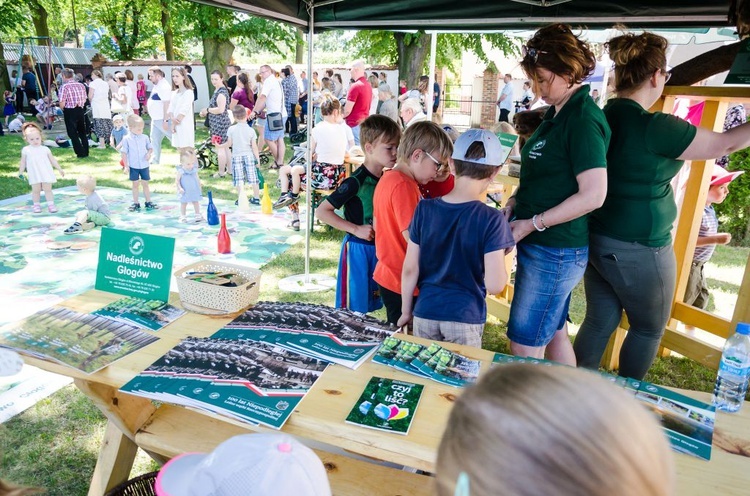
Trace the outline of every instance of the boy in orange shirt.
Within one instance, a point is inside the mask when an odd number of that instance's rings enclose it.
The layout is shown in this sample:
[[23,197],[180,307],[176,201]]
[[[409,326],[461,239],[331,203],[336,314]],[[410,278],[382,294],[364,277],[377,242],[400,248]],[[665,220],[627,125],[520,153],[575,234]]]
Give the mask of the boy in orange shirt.
[[453,147],[451,140],[439,126],[429,121],[422,121],[410,126],[403,136],[398,149],[396,166],[390,171],[384,173],[375,190],[373,201],[376,256],[378,260],[373,277],[380,287],[380,292],[387,314],[387,321],[395,325],[401,316],[401,275],[407,246],[408,230],[416,205],[422,197],[419,188],[420,184],[426,184],[435,178],[439,170],[448,169]]

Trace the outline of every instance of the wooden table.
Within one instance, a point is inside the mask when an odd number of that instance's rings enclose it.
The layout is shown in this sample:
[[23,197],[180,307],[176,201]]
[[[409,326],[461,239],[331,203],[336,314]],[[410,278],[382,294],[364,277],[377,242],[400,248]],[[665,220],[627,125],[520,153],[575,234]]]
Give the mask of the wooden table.
[[[452,405],[460,390],[367,361],[356,371],[333,364],[326,370],[291,416],[282,430],[287,433],[319,443],[324,443],[363,456],[429,471],[434,470],[436,451]],[[186,451],[209,451],[223,440],[237,434],[271,429],[251,426],[228,418],[170,405],[155,406],[148,400],[116,391],[188,335],[208,337],[233,318],[200,315],[189,313],[157,333],[160,340],[92,375],[26,356],[27,362],[37,367],[74,378],[76,384],[106,415],[109,421],[89,493],[97,496],[127,478],[138,445],[160,461]],[[676,453],[678,469],[678,495],[731,494],[747,494],[750,486],[750,407],[746,405],[742,412],[734,415],[718,413],[711,462]],[[359,427],[343,422],[371,376],[381,376],[425,384],[424,393],[408,437]],[[328,470],[334,493],[343,495],[394,494],[425,495],[434,493],[431,478],[317,450]],[[66,301],[63,305],[81,312],[91,312],[120,297],[113,294],[92,290]],[[493,352],[464,346],[445,344],[448,348],[483,362],[482,373],[489,369]],[[709,397],[706,393],[682,391],[705,402]],[[418,338],[402,335],[402,339],[424,342]],[[170,302],[179,306],[177,295],[173,294]]]

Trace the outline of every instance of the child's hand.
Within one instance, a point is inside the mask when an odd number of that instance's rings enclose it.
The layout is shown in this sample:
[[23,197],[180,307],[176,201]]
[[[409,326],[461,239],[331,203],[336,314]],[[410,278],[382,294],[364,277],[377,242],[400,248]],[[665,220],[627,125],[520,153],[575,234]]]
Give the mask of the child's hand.
[[64,170],[60,169],[59,170],[61,177],[63,177],[64,179],[65,175]]
[[368,241],[374,240],[374,231],[371,225],[363,225],[357,226],[352,234],[358,238]]
[[717,244],[727,245],[731,240],[731,234],[729,233],[718,233],[716,234]]
[[130,170],[129,166],[126,165],[123,167],[123,171],[125,175],[129,175],[129,168]]
[[397,327],[401,327],[405,325],[410,323],[412,320],[412,314],[410,313],[402,313],[402,314],[398,321],[397,322]]
[[185,191],[184,188],[180,187],[178,187],[178,193],[180,194],[184,194]]

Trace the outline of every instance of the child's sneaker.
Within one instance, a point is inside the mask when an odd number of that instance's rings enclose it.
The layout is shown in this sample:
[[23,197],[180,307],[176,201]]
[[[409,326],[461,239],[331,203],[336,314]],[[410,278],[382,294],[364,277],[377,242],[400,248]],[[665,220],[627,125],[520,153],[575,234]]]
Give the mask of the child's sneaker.
[[79,233],[83,231],[83,229],[82,225],[77,222],[72,225],[66,229],[64,230],[64,234],[72,234]]
[[255,197],[251,198],[250,197],[249,202],[252,206],[253,205],[259,206],[260,204],[260,200],[257,198],[253,198]]
[[54,203],[50,203],[52,204],[48,204],[48,211],[51,213],[56,213],[59,211]]
[[87,231],[92,229],[97,225],[93,222],[85,222],[81,224],[83,231]]
[[141,207],[139,202],[138,204],[137,202],[132,204],[131,205],[128,209],[131,212],[136,212],[140,211]]
[[151,202],[145,202],[145,209],[147,210],[151,210],[158,209],[158,207],[155,203]]
[[41,213],[42,210],[40,204],[34,204],[32,209],[33,213]]
[[203,216],[200,214],[195,214],[194,218],[194,222],[196,223],[200,223],[204,221],[205,220]]
[[297,202],[297,196],[289,192],[286,192],[280,196],[278,200],[273,204],[273,209],[275,210],[283,208],[288,206],[296,202]]
[[183,215],[179,217],[179,222],[182,223],[186,223],[187,221],[187,217]]

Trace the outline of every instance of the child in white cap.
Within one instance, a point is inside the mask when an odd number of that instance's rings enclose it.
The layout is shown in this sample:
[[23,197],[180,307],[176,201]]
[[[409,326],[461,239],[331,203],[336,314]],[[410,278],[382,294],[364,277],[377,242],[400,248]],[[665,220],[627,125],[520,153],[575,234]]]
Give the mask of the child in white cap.
[[721,204],[729,193],[728,185],[744,171],[729,172],[715,164],[710,183],[710,185],[702,218],[686,290],[685,303],[701,309],[706,309],[709,299],[709,293],[703,269],[704,264],[709,261],[717,244],[727,245],[731,240],[731,233],[718,233],[718,220],[712,204]]
[[164,465],[157,477],[155,487],[157,496],[256,496],[279,495],[306,496],[331,496],[331,491],[325,467],[314,452],[291,436],[279,433],[259,433],[235,436],[224,442],[210,453],[187,453],[174,458]]
[[[483,203],[482,199],[487,188],[503,165],[505,154],[497,137],[487,130],[469,129],[455,141],[451,167],[455,174],[455,187],[442,198],[421,200],[417,206],[408,231],[409,238],[401,281],[402,314],[397,325],[403,326],[413,319],[413,335],[437,341],[446,341],[480,347],[486,318],[486,293],[498,294],[508,282],[504,262],[505,253],[515,245],[509,225],[502,212]],[[419,287],[419,295],[414,306],[414,287]]]

